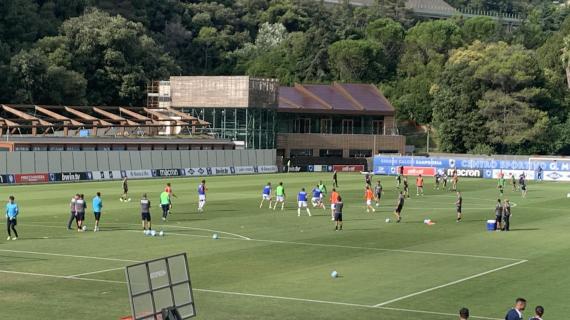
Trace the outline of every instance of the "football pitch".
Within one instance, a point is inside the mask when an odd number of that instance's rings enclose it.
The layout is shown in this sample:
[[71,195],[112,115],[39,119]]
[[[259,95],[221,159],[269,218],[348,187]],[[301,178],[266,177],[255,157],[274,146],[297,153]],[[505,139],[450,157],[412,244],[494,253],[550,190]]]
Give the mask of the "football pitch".
[[[161,180],[130,180],[130,203],[120,203],[121,181],[29,186],[5,186],[0,188],[3,199],[13,194],[21,209],[17,227],[20,238],[16,241],[6,241],[4,218],[0,240],[0,319],[116,319],[131,314],[123,267],[137,262],[183,252],[187,252],[198,319],[456,319],[457,311],[464,306],[470,308],[473,319],[502,319],[519,295],[528,300],[526,319],[536,304],[546,308],[545,319],[563,319],[570,292],[570,214],[569,184],[530,181],[528,197],[524,199],[508,187],[504,195],[514,203],[510,232],[487,232],[485,222],[493,217],[497,197],[496,180],[461,179],[459,185],[464,201],[464,220],[457,224],[455,220],[455,192],[433,190],[433,178],[428,178],[424,197],[416,197],[412,182],[412,196],[404,206],[402,223],[395,224],[393,215],[397,194],[394,177],[374,177],[374,181],[382,179],[385,192],[380,206],[375,213],[366,213],[364,201],[364,178],[358,174],[339,174],[340,193],[344,203],[344,230],[335,233],[329,210],[311,208],[313,216],[297,215],[296,193],[304,186],[309,191],[322,179],[331,191],[331,174],[313,174],[207,177],[208,199],[205,212],[197,213],[197,178]],[[88,205],[86,217],[88,232],[66,231],[70,199],[74,193],[85,193]],[[274,185],[283,180],[288,198],[285,211],[259,208],[262,188],[269,180]],[[140,226],[139,198],[146,191],[152,202],[153,229],[165,231],[164,237],[145,237]],[[173,213],[166,222],[160,221],[159,194],[169,180],[175,193]],[[90,200],[98,190],[102,193],[104,206],[99,233],[92,232],[94,222]],[[430,226],[422,222],[428,218],[437,223]],[[331,271],[339,272],[339,278],[331,278]]]

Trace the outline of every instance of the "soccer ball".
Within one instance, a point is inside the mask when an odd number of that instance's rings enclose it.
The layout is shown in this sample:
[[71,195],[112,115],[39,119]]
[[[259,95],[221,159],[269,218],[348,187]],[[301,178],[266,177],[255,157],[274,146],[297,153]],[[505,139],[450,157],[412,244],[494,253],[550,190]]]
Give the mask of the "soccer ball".
[[128,198],[127,201],[130,202],[131,202],[131,198]]
[[390,221],[390,218],[386,218],[385,221],[386,223],[390,223],[391,219]]
[[156,237],[156,231],[155,230],[151,230],[150,233],[150,235],[154,237],[155,235]]
[[150,234],[150,230],[144,230],[144,235],[149,235]]
[[85,225],[83,225],[82,228],[83,231],[86,231],[87,230],[87,226]]
[[216,240],[220,238],[219,237],[217,233],[214,233],[212,237],[215,241]]
[[159,232],[159,236],[164,236],[164,232],[162,230]]
[[570,198],[570,193],[568,193],[567,196],[567,198]]
[[333,278],[337,278],[338,276],[338,272],[337,271],[333,271],[331,274],[332,279]]

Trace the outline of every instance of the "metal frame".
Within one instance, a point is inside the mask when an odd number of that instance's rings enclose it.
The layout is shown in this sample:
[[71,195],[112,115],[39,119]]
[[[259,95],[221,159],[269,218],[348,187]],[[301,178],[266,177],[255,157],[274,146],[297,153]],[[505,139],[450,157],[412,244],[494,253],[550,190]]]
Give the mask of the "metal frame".
[[[131,265],[126,267],[125,270],[129,295],[129,299],[131,306],[131,312],[134,320],[141,320],[148,319],[151,317],[156,320],[161,319],[156,316],[161,314],[162,310],[156,310],[156,307],[154,293],[163,289],[170,288],[171,298],[173,305],[169,307],[177,307],[175,308],[191,306],[193,310],[193,315],[182,319],[188,319],[196,316],[196,308],[194,302],[194,298],[190,276],[188,260],[185,252],[180,254],[174,255],[151,260]],[[130,268],[138,267],[144,265],[147,273],[149,289],[145,291],[133,294],[131,290],[129,271]],[[155,288],[153,288],[151,275],[149,265],[160,261],[164,261],[166,265],[166,270],[168,277],[168,284]],[[177,282],[173,284],[171,273],[169,259],[183,257],[187,273],[187,280]],[[152,315],[145,315],[141,317],[137,317],[135,313],[136,311],[134,305],[134,299],[141,296],[150,295],[151,296],[153,313]],[[177,305],[176,304],[173,287],[184,284],[188,284],[190,291],[190,296],[191,302]]]

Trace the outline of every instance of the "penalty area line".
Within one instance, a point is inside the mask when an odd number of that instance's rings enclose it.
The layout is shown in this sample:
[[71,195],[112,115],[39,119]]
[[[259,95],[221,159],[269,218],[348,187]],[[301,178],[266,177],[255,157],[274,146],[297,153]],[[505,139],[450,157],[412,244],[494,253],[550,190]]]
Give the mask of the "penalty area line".
[[441,285],[420,291],[403,296],[393,299],[375,305],[372,307],[382,307],[389,304],[410,298],[416,296],[434,291],[440,289],[464,282],[473,279],[486,275],[502,270],[513,267],[520,264],[528,262],[528,260],[520,260],[520,261],[504,266],[483,272],[467,277],[457,280]]
[[[378,309],[392,311],[413,313],[422,314],[428,314],[446,316],[456,318],[456,314],[436,312],[420,310],[384,307],[377,307],[368,305],[351,303],[329,301],[280,296],[259,294],[237,292],[216,290],[195,288],[192,290],[199,292],[229,295],[249,297],[279,300],[295,301],[299,302],[321,304],[355,307],[369,309]],[[126,281],[120,281],[86,278],[80,278],[37,273],[21,272],[4,270],[0,270],[0,273],[20,275],[70,280],[86,281],[119,284],[126,284]],[[470,316],[474,319],[491,320],[500,320],[502,319],[479,316]]]

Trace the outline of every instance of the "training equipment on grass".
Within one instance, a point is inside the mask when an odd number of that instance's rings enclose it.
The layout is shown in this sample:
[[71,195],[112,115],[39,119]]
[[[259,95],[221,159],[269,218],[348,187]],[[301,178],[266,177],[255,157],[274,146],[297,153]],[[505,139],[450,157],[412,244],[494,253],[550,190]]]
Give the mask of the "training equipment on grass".
[[132,316],[132,320],[162,319],[185,320],[196,316],[196,312],[191,284],[187,257],[185,253],[153,260],[136,264],[126,267],[126,276],[128,285]]
[[219,237],[217,233],[214,233],[212,237],[215,241],[216,240],[220,238]]
[[150,235],[154,237],[155,235],[156,237],[156,231],[155,230],[151,230],[150,233]]
[[164,236],[164,232],[162,230],[159,232],[159,236],[162,236],[160,237]]
[[144,235],[149,235],[150,231],[151,230],[144,230]]
[[426,219],[424,219],[423,223],[427,225],[434,225],[435,223],[435,222],[428,218]]
[[390,223],[391,219],[390,221],[390,218],[386,218],[385,221],[386,223]]
[[567,198],[570,198],[570,193],[568,193],[567,196]]
[[487,220],[486,223],[487,231],[495,231],[496,229],[496,220]]
[[333,271],[331,274],[332,279],[333,278],[337,278],[338,276],[338,272],[337,271]]

